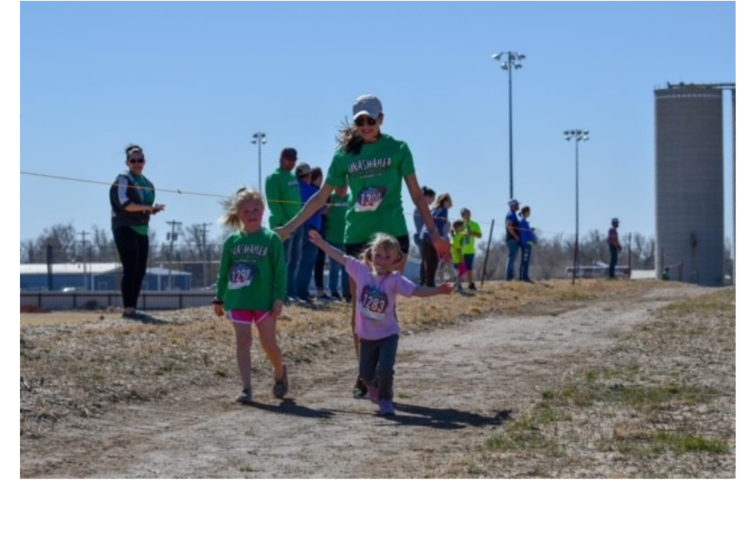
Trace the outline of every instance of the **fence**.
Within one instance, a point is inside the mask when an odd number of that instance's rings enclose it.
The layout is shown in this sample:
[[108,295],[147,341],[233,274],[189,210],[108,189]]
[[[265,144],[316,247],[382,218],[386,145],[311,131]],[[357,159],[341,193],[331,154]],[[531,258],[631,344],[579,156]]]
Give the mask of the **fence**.
[[[120,291],[108,291],[104,292],[90,291],[79,291],[69,292],[47,291],[29,292],[21,291],[20,296],[21,309],[38,308],[49,310],[61,310],[122,308],[122,300]],[[138,308],[144,310],[169,310],[198,307],[209,306],[214,295],[214,291],[203,291],[145,291],[140,294]]]

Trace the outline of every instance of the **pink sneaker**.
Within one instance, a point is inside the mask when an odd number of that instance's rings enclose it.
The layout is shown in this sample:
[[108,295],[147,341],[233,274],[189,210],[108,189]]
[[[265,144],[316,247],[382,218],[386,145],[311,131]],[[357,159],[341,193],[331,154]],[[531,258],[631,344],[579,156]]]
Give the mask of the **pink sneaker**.
[[367,393],[369,398],[372,402],[377,404],[379,401],[379,388],[377,387],[368,387]]

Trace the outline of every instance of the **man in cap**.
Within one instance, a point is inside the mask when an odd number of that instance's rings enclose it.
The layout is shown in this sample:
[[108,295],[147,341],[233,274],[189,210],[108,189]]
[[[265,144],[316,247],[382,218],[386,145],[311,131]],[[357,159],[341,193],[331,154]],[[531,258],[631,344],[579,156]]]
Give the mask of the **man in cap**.
[[[265,193],[270,213],[269,225],[271,229],[284,225],[294,217],[302,206],[298,179],[293,170],[297,160],[297,150],[288,146],[281,151],[279,166],[265,181]],[[301,228],[283,244],[287,266],[287,300],[292,300],[296,297],[295,278],[300,258],[303,229]]]
[[615,279],[615,269],[618,259],[618,254],[622,249],[619,239],[618,232],[619,222],[618,218],[613,218],[611,221],[611,226],[608,233],[607,242],[609,246],[610,254],[610,260],[608,274],[609,279]]
[[519,202],[515,199],[511,199],[508,203],[510,209],[505,219],[505,223],[506,235],[505,240],[508,251],[508,256],[506,266],[506,280],[511,281],[514,277],[514,268],[521,244],[520,229],[519,220],[517,214],[519,210]]

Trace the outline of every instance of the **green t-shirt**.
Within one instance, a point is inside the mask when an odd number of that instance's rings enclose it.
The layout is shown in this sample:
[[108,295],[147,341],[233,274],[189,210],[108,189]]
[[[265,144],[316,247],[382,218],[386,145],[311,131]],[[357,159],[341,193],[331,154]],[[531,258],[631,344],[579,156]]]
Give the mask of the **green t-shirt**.
[[[129,173],[134,182],[139,188],[138,190],[142,198],[142,204],[152,206],[155,201],[155,191],[154,186],[144,175],[137,175],[131,172]],[[147,223],[142,225],[132,225],[131,228],[140,235],[148,235],[149,227]]]
[[388,135],[381,135],[377,142],[364,144],[359,154],[348,153],[341,149],[336,152],[329,168],[325,184],[336,186],[349,185],[350,191],[344,239],[344,244],[356,244],[370,241],[375,233],[382,232],[398,237],[408,234],[401,195],[402,182],[405,177],[416,173],[411,152],[407,144]]
[[[476,248],[476,236],[470,236],[466,235],[463,242],[463,254],[475,254]],[[478,223],[471,221],[465,222],[465,229],[470,230],[475,233],[481,234],[481,228]]]
[[345,197],[340,197],[334,192],[330,198],[330,203],[328,211],[325,218],[325,237],[327,242],[337,244],[344,244],[345,218],[349,200],[349,194]]
[[286,292],[287,270],[281,238],[277,233],[262,227],[259,231],[252,233],[237,231],[231,234],[224,243],[217,285],[216,298],[224,302],[225,309],[240,309],[264,311],[270,311],[275,300],[283,300]]
[[265,187],[265,193],[270,212],[269,225],[272,228],[278,227],[284,225],[289,221],[300,211],[302,204],[301,200],[299,183],[295,174],[291,171],[287,171],[277,168],[273,173],[266,178]]

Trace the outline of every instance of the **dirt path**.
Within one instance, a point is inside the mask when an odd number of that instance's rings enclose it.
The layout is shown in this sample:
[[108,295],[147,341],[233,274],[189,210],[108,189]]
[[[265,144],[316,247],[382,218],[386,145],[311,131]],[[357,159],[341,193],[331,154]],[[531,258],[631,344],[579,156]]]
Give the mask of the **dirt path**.
[[237,388],[234,381],[159,402],[125,405],[98,418],[74,420],[55,430],[54,438],[28,442],[21,447],[21,477],[169,478],[295,478],[312,477],[341,478],[430,477],[436,469],[458,459],[493,435],[508,418],[518,419],[538,400],[542,391],[557,386],[572,361],[591,356],[612,344],[619,335],[648,320],[650,311],[679,298],[712,292],[706,289],[677,288],[648,292],[635,298],[603,300],[559,315],[511,316],[471,321],[444,330],[401,336],[396,381],[396,418],[377,417],[375,404],[348,396],[355,372],[350,351],[340,351],[303,369],[292,369],[290,398],[280,403],[270,396],[270,383],[256,382],[256,405],[247,408],[232,402]]

